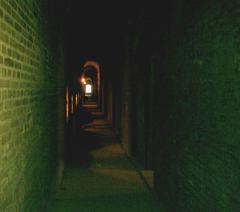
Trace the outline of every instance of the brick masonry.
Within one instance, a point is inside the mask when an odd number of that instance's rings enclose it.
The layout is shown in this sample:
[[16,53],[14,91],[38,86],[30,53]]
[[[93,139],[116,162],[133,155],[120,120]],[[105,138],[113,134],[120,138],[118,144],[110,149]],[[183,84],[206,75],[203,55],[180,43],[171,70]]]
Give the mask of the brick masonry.
[[44,211],[52,194],[57,175],[59,164],[59,144],[63,137],[64,109],[64,96],[63,59],[62,49],[57,38],[50,40],[48,38],[48,30],[42,7],[37,1],[17,0],[0,0],[0,211]]
[[[240,112],[239,108],[240,98],[240,63],[239,56],[240,48],[239,44],[240,20],[239,16],[240,6],[239,2],[232,0],[224,1],[184,1],[178,0],[162,8],[152,6],[146,13],[145,24],[141,31],[141,37],[138,41],[138,47],[134,47],[134,41],[132,45],[135,50],[134,56],[139,55],[144,57],[134,59],[129,66],[130,73],[134,71],[134,66],[143,67],[143,58],[150,57],[155,58],[149,60],[144,64],[152,64],[155,82],[151,81],[151,86],[154,86],[154,102],[153,107],[148,109],[153,111],[151,135],[154,142],[152,150],[154,172],[155,170],[155,186],[161,201],[168,207],[169,211],[239,211],[240,207],[239,195],[240,191],[240,161],[239,126]],[[135,120],[129,117],[140,136],[141,124],[141,117],[144,112],[142,105],[148,98],[139,87],[145,84],[135,85],[137,92],[131,94],[131,99],[138,98],[132,95],[140,95],[144,100],[137,100],[131,112],[136,114]],[[141,162],[143,145],[149,145],[138,137],[136,147],[140,149],[136,153],[136,159]],[[142,80],[147,80],[146,76],[151,73],[149,65],[145,73],[139,68],[137,73],[133,73],[132,85],[141,73],[145,74]]]
[[[240,189],[239,179],[240,171],[239,167],[240,163],[239,151],[240,147],[239,140],[239,117],[240,87],[239,80],[240,76],[239,67],[239,11],[240,5],[231,1],[217,1],[201,2],[193,11],[194,5],[182,4],[184,10],[181,18],[176,18],[183,21],[179,25],[180,32],[176,32],[174,39],[174,47],[170,50],[164,65],[158,71],[165,69],[159,82],[158,90],[164,89],[165,93],[158,100],[158,117],[166,117],[162,112],[168,101],[167,117],[164,122],[158,122],[158,139],[156,139],[156,184],[160,197],[172,211],[238,211],[240,207],[239,195]],[[168,86],[163,88],[161,84]]]

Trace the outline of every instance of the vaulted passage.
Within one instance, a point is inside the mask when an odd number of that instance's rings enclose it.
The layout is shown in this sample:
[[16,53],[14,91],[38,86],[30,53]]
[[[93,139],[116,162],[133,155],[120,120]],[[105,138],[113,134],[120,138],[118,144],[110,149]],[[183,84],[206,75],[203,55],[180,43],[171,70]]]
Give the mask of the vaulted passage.
[[240,112],[239,108],[240,100],[240,35],[240,3],[234,0],[165,0],[158,5],[147,3],[128,4],[114,2],[105,4],[101,1],[94,3],[71,0],[0,0],[0,212],[59,211],[73,212],[80,211],[171,211],[189,212],[196,211],[240,211],[240,130]]

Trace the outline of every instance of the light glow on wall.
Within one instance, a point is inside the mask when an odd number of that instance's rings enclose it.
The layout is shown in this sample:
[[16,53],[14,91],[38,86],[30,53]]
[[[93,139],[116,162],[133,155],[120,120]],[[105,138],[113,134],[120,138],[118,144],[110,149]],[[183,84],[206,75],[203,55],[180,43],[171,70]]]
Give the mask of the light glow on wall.
[[66,88],[66,122],[68,122],[69,118],[69,99],[68,88]]
[[72,115],[74,111],[74,97],[75,96],[71,95],[71,111]]
[[76,94],[75,97],[75,103],[77,107],[78,104],[78,94]]

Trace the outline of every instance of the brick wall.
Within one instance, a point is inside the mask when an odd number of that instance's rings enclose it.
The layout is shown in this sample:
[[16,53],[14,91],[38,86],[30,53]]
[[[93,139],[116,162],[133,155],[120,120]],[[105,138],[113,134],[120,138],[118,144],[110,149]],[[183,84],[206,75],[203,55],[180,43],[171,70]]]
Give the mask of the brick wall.
[[239,34],[240,24],[239,11],[240,5],[233,1],[210,1],[206,3],[198,1],[191,4],[182,4],[181,18],[175,17],[183,22],[178,22],[178,30],[170,41],[173,45],[163,65],[159,65],[158,71],[163,73],[159,79],[158,90],[165,90],[159,94],[157,122],[156,131],[158,135],[156,139],[156,186],[162,201],[166,203],[171,211],[238,211],[240,207],[239,195],[240,189],[239,177],[240,173],[240,159],[239,152],[240,148],[239,137],[240,117],[239,104],[240,100],[239,43]]
[[[141,151],[136,151],[136,158],[143,163],[141,159],[143,144],[149,149],[147,141],[153,139],[153,146],[149,147],[152,152],[150,159],[155,171],[155,185],[161,201],[166,205],[169,211],[239,211],[240,207],[239,195],[240,191],[240,145],[239,141],[240,135],[240,112],[239,108],[240,100],[240,74],[239,70],[240,64],[239,56],[240,48],[239,44],[240,20],[239,16],[240,6],[239,2],[232,0],[214,1],[216,0],[202,1],[198,0],[190,1],[178,0],[163,4],[161,8],[153,5],[145,8],[145,16],[140,30],[135,32],[139,38],[136,43],[130,42],[131,48],[135,49],[134,58],[126,57],[131,59],[131,63],[128,63],[128,72],[131,72],[132,76],[128,83],[136,90],[129,95],[132,102],[124,101],[132,106],[131,115],[135,114],[135,119],[129,118],[136,131],[138,137],[135,144],[130,142],[129,146],[134,145]],[[145,111],[149,117],[148,109],[153,111],[153,116],[149,118],[150,136],[143,130],[146,125],[141,125],[141,117],[144,112],[143,105],[148,99],[146,94],[141,90],[140,86],[145,84],[152,102]],[[153,74],[154,78],[148,83],[148,77],[141,78],[147,81],[137,85],[136,80],[142,72],[146,75]],[[141,69],[144,63],[151,64],[152,69],[146,67],[145,73]],[[127,128],[132,133],[131,129],[126,124],[123,129]],[[137,67],[137,73],[134,73],[135,67]],[[138,94],[143,99],[137,98]],[[148,85],[153,86],[149,90]],[[135,29],[138,24],[136,20]],[[146,139],[142,140],[144,134]],[[130,104],[135,101],[135,105]]]
[[42,7],[37,1],[17,0],[1,0],[0,3],[0,211],[44,211],[47,204],[47,200],[51,198],[52,193],[56,179],[59,165],[59,160],[61,153],[59,145],[63,137],[63,126],[59,123],[64,123],[63,58],[62,49],[59,43],[59,36],[54,37],[54,39],[48,39],[49,32]]

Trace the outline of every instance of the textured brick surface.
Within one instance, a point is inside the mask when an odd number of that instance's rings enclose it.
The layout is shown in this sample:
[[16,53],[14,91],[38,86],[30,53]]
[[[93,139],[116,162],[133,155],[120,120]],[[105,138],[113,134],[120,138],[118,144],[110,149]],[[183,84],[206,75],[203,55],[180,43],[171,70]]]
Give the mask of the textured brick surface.
[[[144,113],[150,118],[151,138],[154,142],[151,157],[152,163],[155,168],[155,185],[161,200],[172,211],[240,211],[240,196],[240,162],[239,125],[240,112],[239,107],[240,99],[239,44],[240,20],[239,16],[240,6],[239,2],[233,0],[187,1],[176,0],[168,2],[160,8],[153,5],[146,7],[142,25],[135,20],[135,25],[129,33],[134,39],[130,43],[134,50],[133,57],[126,56],[129,61],[128,68],[132,75],[128,83],[136,90],[130,94],[130,99],[135,102],[130,113],[129,119],[136,132],[136,158],[143,163],[144,145],[148,148],[147,139],[148,135],[144,131]],[[149,82],[151,86],[149,96],[153,95],[149,110],[153,110],[153,118],[149,116],[150,112],[143,106],[148,98],[144,91],[148,89],[147,76],[151,74],[150,69],[153,73],[154,79]],[[140,78],[142,66],[152,63],[152,69],[146,67],[145,77]],[[130,33],[140,26],[139,33],[136,29],[134,37]],[[139,77],[144,83],[136,83]],[[153,56],[151,60],[146,58]],[[142,90],[141,86],[147,86]]]
[[63,123],[63,114],[64,114],[62,101],[63,91],[61,84],[63,85],[63,58],[61,54],[61,49],[57,44],[57,39],[49,46],[46,24],[42,10],[37,1],[13,0],[1,0],[0,3],[0,211],[43,211],[54,185],[53,180],[56,174],[58,161],[57,143],[61,137],[61,131],[62,127],[57,123]]
[[[187,17],[188,13],[183,13],[182,33],[179,37],[175,36],[176,44],[165,62],[165,70],[164,77],[160,79],[158,88],[165,91],[158,104],[158,117],[166,117],[162,112],[164,107],[168,104],[167,117],[164,122],[158,121],[158,136],[156,152],[158,160],[156,171],[156,183],[159,194],[172,211],[239,211],[240,207],[239,194],[240,185],[239,181],[240,169],[239,119],[240,115],[239,106],[240,99],[239,44],[239,6],[233,1],[218,1],[213,4],[209,2],[196,9],[195,15]],[[183,6],[193,8],[192,4]],[[166,85],[165,89],[161,84]]]

